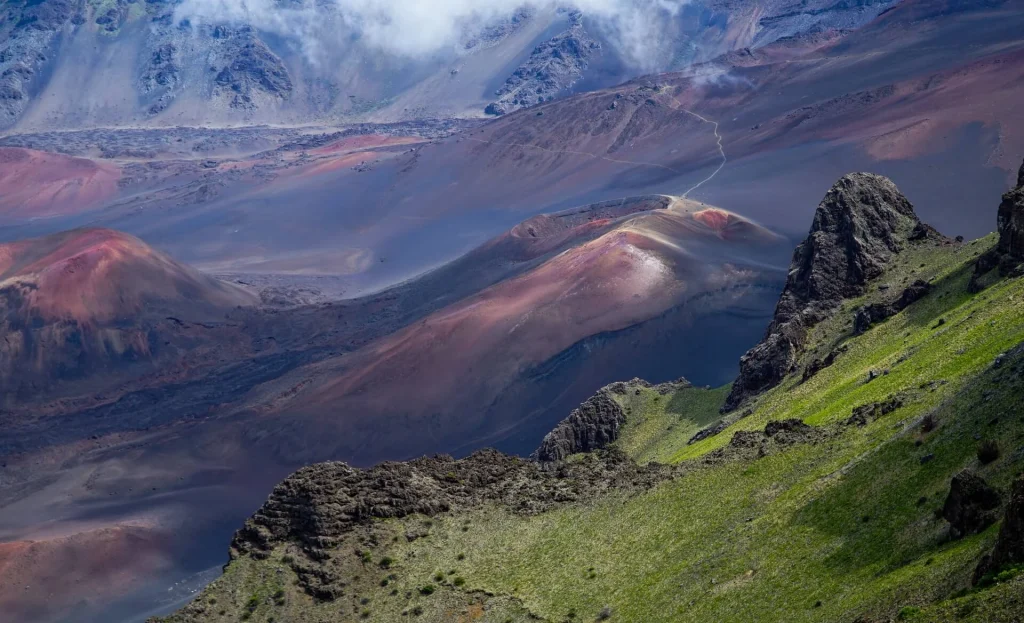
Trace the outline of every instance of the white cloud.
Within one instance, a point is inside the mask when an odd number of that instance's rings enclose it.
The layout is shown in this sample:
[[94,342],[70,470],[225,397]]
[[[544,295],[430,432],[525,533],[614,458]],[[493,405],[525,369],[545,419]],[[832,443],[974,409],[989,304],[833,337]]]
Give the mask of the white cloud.
[[643,70],[654,70],[659,61],[659,52],[663,52],[668,22],[688,0],[312,0],[185,0],[176,8],[176,18],[202,23],[247,23],[259,29],[295,38],[309,52],[316,50],[324,37],[357,35],[366,45],[397,56],[416,57],[441,53],[454,49],[467,33],[509,17],[520,8],[538,10],[575,7],[593,20],[626,60]]

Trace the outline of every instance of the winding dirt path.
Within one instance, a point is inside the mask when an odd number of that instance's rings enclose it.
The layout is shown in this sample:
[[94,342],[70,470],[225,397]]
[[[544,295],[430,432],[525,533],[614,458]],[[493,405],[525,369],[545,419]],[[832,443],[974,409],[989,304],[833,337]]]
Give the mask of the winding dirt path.
[[719,123],[706,118],[699,114],[682,106],[681,102],[672,95],[668,96],[676,103],[676,110],[680,110],[704,122],[712,125],[719,153],[721,157],[721,161],[718,167],[707,177],[685,191],[681,196],[685,198],[692,192],[710,181],[724,168],[728,161],[722,142],[722,137],[719,131]]

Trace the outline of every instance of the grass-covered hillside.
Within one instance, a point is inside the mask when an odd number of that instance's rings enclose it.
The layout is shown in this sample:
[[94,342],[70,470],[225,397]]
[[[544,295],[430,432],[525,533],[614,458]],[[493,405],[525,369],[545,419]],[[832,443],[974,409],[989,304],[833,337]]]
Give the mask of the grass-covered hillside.
[[[943,512],[954,476],[968,468],[1001,494],[1002,506],[989,512],[1001,519],[1014,477],[1024,469],[1024,355],[1017,346],[1024,341],[1024,278],[992,272],[981,286],[969,287],[979,258],[997,246],[996,235],[962,244],[931,235],[906,246],[854,297],[838,301],[822,320],[810,326],[803,346],[782,382],[722,417],[718,412],[731,390],[626,383],[604,392],[625,416],[612,447],[541,467],[532,463],[500,472],[484,464],[488,494],[468,497],[461,492],[478,478],[459,470],[409,473],[393,499],[419,500],[410,515],[394,501],[355,497],[356,487],[336,489],[322,482],[282,488],[237,543],[224,575],[169,621],[450,621],[795,622],[956,621],[988,623],[1024,621],[1024,565],[1004,564],[976,582],[978,562],[995,547],[1001,521],[966,537],[955,532]],[[919,279],[932,285],[923,297],[857,335],[852,324],[857,309],[892,301]],[[436,488],[438,505],[423,504]],[[386,474],[374,477],[387,486],[394,484]]]

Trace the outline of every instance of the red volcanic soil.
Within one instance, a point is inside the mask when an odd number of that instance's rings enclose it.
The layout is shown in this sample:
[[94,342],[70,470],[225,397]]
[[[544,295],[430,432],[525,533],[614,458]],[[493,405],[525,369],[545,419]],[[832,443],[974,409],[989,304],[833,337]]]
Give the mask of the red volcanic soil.
[[132,377],[172,368],[171,364],[226,352],[229,344],[218,334],[216,343],[195,332],[192,324],[222,320],[227,310],[256,303],[256,296],[232,284],[224,283],[178,263],[132,236],[106,229],[83,229],[0,245],[0,383],[8,390],[0,394],[0,404],[12,407],[25,402],[55,399],[74,384],[87,395],[100,394]]
[[[733,214],[676,198],[654,197],[636,203],[653,209],[620,217],[610,229],[590,240],[584,234],[605,221],[600,211],[562,213],[563,218],[580,221],[560,227],[557,215],[530,219],[482,249],[500,248],[509,237],[559,241],[565,236],[579,235],[583,240],[520,275],[500,282],[436,312],[398,332],[373,343],[354,355],[317,365],[306,373],[325,380],[301,390],[283,409],[328,414],[371,414],[375,417],[456,414],[463,429],[480,416],[479,406],[489,404],[524,371],[550,359],[587,337],[636,325],[690,301],[700,300],[700,313],[713,313],[733,305],[751,285],[766,277],[755,258],[759,250],[784,244],[779,237]],[[742,237],[729,236],[732,231],[745,231]]]
[[144,527],[118,525],[75,533],[71,536],[0,543],[0,609],[5,620],[14,621],[46,620],[76,607],[95,607],[123,594],[168,567],[164,537]]
[[422,138],[411,136],[394,136],[367,134],[367,135],[351,136],[309,151],[313,154],[331,154],[365,150],[373,148],[386,147],[424,142]]
[[111,164],[87,159],[25,149],[0,147],[0,218],[6,217],[19,219],[67,215],[84,211],[96,206],[115,195],[121,175],[119,168]]
[[255,302],[253,296],[238,288],[206,276],[173,260],[130,235],[107,229],[81,229],[29,240],[0,245],[0,288],[9,287],[20,290],[24,299],[20,304],[33,310],[33,315],[46,320],[73,320],[85,324],[99,324],[117,319],[134,318],[155,301],[194,312]]
[[580,242],[602,233],[617,221],[634,214],[670,208],[677,200],[667,195],[651,195],[600,203],[550,214],[537,215],[526,220],[474,251],[472,255],[488,254],[500,256],[504,261],[522,261],[536,258],[571,244]]

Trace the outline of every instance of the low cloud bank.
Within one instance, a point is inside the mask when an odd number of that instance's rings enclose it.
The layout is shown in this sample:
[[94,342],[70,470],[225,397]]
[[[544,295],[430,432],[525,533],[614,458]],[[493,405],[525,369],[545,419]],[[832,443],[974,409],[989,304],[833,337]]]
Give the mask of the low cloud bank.
[[667,61],[665,39],[672,20],[688,0],[572,0],[568,2],[553,0],[185,0],[176,8],[176,19],[199,23],[248,24],[261,30],[296,39],[309,56],[314,57],[326,37],[338,37],[348,40],[357,39],[366,45],[392,55],[413,58],[449,52],[458,49],[468,37],[486,27],[506,21],[523,9],[534,13],[562,9],[578,9],[597,26],[625,60],[641,70],[652,71]]

